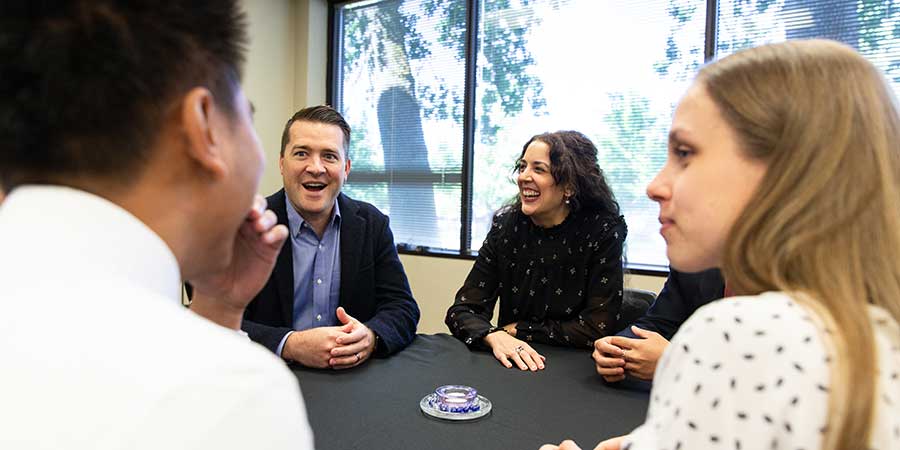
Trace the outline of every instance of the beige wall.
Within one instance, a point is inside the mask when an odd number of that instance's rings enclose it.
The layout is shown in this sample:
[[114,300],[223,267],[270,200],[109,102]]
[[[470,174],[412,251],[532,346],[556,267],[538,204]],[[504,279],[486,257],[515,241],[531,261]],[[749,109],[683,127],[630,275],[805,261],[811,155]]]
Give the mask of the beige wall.
[[325,0],[296,0],[298,10],[295,21],[297,29],[296,52],[296,62],[295,66],[297,73],[294,105],[297,109],[326,102],[326,96],[328,9]]
[[259,189],[266,196],[281,186],[281,180],[278,169],[278,159],[282,126],[293,111],[296,74],[295,67],[295,27],[291,18],[295,16],[296,5],[290,0],[245,0],[244,5],[248,16],[250,41],[243,85],[248,98],[255,106],[254,122],[266,155],[266,168]]
[[285,121],[297,110],[307,105],[323,103],[325,99],[327,16],[327,6],[324,0],[244,0],[243,4],[248,16],[250,40],[243,84],[246,94],[255,107],[255,125],[266,153],[266,167],[259,189],[264,196],[281,188],[282,183],[278,165],[281,135]]
[[[327,4],[325,0],[245,0],[251,40],[244,82],[245,91],[256,108],[255,123],[267,154],[267,165],[259,191],[266,195],[280,188],[282,184],[277,164],[283,124],[294,111],[309,105],[324,103],[326,99],[327,30]],[[422,314],[419,330],[424,333],[446,332],[443,317],[472,265],[470,260],[405,255],[401,255],[415,297],[419,303]],[[627,276],[625,286],[651,290],[658,293],[664,281],[662,277]]]

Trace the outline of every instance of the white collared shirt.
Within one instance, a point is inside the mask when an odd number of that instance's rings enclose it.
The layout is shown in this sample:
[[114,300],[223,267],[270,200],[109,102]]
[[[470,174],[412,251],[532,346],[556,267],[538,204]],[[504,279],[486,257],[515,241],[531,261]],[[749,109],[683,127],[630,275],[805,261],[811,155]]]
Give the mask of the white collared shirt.
[[0,210],[0,445],[4,449],[237,449],[312,448],[312,438],[297,380],[273,354],[233,332],[197,316],[180,305],[180,274],[176,258],[163,240],[129,212],[102,198],[66,187],[27,186],[13,190]]

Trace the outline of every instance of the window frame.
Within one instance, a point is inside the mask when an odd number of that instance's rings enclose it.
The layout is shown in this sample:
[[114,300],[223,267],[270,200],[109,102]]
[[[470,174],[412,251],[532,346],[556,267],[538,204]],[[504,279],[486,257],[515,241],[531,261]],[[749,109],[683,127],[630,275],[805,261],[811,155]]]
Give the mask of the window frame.
[[[479,4],[480,0],[465,0],[467,11],[465,38],[465,71],[462,162],[460,172],[425,175],[410,174],[411,178],[420,177],[426,178],[435,177],[458,176],[461,182],[460,243],[460,251],[433,248],[402,243],[396,245],[399,254],[455,259],[475,260],[479,254],[476,249],[467,250],[471,247],[472,215],[472,191],[474,172],[474,159],[476,103],[475,99],[477,46],[478,42]],[[374,3],[379,0],[328,0],[328,29],[326,81],[326,99],[331,106],[340,104],[337,74],[341,66],[341,60],[338,54],[342,44],[340,17],[338,10],[344,6],[356,3]],[[704,51],[704,64],[708,63],[715,57],[718,0],[706,0],[706,21]],[[669,267],[650,264],[633,263],[626,260],[625,267],[626,273],[638,275],[667,276],[669,272]],[[354,180],[372,183],[388,181],[389,176],[381,172],[365,170],[354,172]]]

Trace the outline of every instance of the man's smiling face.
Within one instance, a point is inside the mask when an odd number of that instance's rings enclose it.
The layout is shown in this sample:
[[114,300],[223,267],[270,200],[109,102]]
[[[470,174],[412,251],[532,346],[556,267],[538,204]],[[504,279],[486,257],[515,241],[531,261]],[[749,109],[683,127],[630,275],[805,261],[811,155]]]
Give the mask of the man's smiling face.
[[307,222],[330,217],[335,202],[350,171],[350,161],[346,156],[344,134],[339,126],[299,120],[293,123],[289,130],[290,138],[282,153],[279,164],[286,193],[293,206]]

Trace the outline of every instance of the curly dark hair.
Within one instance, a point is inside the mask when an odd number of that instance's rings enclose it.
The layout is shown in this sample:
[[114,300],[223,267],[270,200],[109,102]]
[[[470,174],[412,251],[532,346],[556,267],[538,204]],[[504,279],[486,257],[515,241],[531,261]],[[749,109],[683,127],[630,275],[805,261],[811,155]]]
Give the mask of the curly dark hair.
[[[571,211],[575,212],[583,209],[601,211],[616,215],[620,214],[619,205],[598,164],[598,150],[589,138],[577,131],[558,131],[535,135],[526,142],[512,172],[517,172],[519,163],[528,147],[533,141],[539,141],[549,145],[550,171],[557,185],[568,187],[573,191],[569,198]],[[510,206],[517,210],[521,208],[521,198],[518,194]]]
[[232,117],[235,112],[234,98],[238,90],[246,40],[245,17],[236,0],[161,1],[153,0],[43,0],[5,0],[0,3],[0,176],[8,186],[30,183],[63,183],[79,177],[99,178],[127,185],[147,159],[172,102],[197,86],[211,90],[216,104]]

